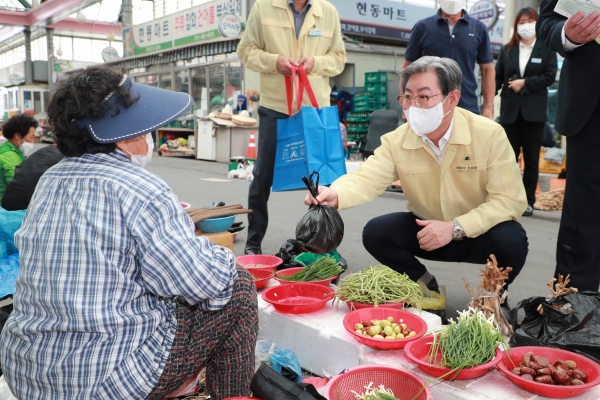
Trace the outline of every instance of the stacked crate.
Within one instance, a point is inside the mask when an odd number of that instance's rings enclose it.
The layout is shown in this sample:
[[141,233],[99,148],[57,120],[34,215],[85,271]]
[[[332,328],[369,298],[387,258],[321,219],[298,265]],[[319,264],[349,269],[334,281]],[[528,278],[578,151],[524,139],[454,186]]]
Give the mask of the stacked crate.
[[365,75],[365,93],[371,97],[371,111],[388,108],[388,85],[387,72],[367,72]]
[[372,97],[365,93],[359,93],[353,96],[353,112],[346,115],[347,130],[348,136],[348,141],[355,142],[360,139],[366,138],[370,118],[370,114],[372,111]]

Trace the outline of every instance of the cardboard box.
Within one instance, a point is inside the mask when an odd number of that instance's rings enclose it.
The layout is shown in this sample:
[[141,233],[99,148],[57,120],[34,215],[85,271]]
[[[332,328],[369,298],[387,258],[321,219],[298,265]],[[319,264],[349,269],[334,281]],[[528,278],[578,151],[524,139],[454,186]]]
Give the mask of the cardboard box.
[[232,252],[234,251],[233,242],[233,234],[227,231],[216,233],[205,233],[197,229],[195,230],[196,236],[205,236],[213,243],[225,247],[229,248]]

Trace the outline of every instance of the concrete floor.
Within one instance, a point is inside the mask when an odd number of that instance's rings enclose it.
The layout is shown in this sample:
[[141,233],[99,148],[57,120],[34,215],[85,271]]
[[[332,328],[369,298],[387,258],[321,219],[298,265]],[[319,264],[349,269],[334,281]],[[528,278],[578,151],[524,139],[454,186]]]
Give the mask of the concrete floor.
[[[249,182],[237,179],[227,179],[227,164],[208,162],[173,156],[165,156],[159,157],[155,155],[146,168],[155,173],[165,180],[178,196],[181,201],[191,203],[193,207],[202,207],[209,206],[211,202],[223,201],[227,204],[241,204],[246,207]],[[556,240],[561,212],[548,212],[536,211],[532,217],[524,217],[520,220],[528,234],[530,251],[523,271],[510,288],[510,304],[514,307],[520,300],[534,296],[546,296],[550,292],[545,285],[552,278],[555,265]],[[341,212],[345,225],[344,239],[338,250],[347,259],[350,271],[356,271],[378,263],[366,251],[362,245],[362,229],[368,220],[376,216],[388,213],[406,210],[406,200],[403,194],[386,192],[370,203]],[[295,226],[307,209],[303,202],[306,191],[272,193],[269,203],[270,225],[263,243],[263,253],[276,253],[287,238],[295,238]],[[456,317],[456,310],[463,310],[470,299],[461,278],[465,277],[473,288],[478,286],[480,265],[444,263],[425,261],[425,265],[436,277],[439,283],[447,286],[447,312],[449,317]],[[239,233],[234,245],[236,255],[242,255],[246,238],[246,229]],[[236,219],[247,224],[246,216],[240,216]]]

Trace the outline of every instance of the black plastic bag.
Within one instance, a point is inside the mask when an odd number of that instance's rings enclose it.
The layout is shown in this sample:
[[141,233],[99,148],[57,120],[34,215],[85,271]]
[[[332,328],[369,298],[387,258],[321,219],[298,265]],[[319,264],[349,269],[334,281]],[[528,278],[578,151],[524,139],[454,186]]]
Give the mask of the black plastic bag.
[[[578,293],[572,293],[546,301],[543,297],[533,297],[522,301],[514,308],[510,312],[514,333],[509,342],[510,346],[545,346],[558,348],[571,351],[588,357],[600,363],[600,296],[595,292],[582,292]],[[555,308],[568,302],[572,307],[572,312],[566,314]],[[525,311],[525,317],[520,325],[517,320],[519,308]],[[543,316],[536,310],[541,303],[543,310]]]
[[[296,236],[297,244],[305,251],[320,254],[326,254],[336,249],[342,241],[344,232],[344,224],[340,215],[336,209],[330,206],[318,204],[317,205],[311,204],[308,211],[297,224],[296,231]],[[309,178],[302,177],[303,182],[305,183],[312,196],[316,198],[318,194],[319,173],[315,171],[311,174]],[[313,178],[316,174],[316,183],[313,185]]]
[[303,252],[295,239],[288,239],[280,248],[279,252],[275,255],[283,260],[283,263],[277,267],[277,270],[281,270],[300,266],[294,262],[294,258]]

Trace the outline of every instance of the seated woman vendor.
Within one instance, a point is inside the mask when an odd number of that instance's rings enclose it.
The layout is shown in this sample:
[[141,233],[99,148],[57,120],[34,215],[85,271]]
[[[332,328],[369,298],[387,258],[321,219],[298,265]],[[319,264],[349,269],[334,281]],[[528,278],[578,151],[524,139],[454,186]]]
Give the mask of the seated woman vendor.
[[409,122],[381,137],[382,144],[361,166],[359,170],[341,177],[329,187],[322,187],[316,200],[308,193],[305,204],[320,202],[341,209],[345,209],[369,202],[382,193],[392,182],[400,180],[407,203],[408,212],[398,212],[377,217],[368,222],[363,231],[363,244],[374,258],[398,272],[405,273],[414,281],[421,280],[432,290],[438,291],[438,282],[419,259],[439,261],[484,264],[491,254],[495,255],[500,266],[512,266],[507,283],[511,283],[523,268],[528,251],[528,241],[523,227],[517,222],[527,207],[526,195],[513,150],[501,125],[457,106],[460,98],[462,75],[458,64],[452,59],[426,56],[416,61],[402,71],[399,101]]
[[59,149],[66,157],[41,176],[22,226],[15,234],[15,243],[20,252],[21,271],[14,295],[14,309],[4,328],[0,341],[0,355],[5,378],[13,394],[20,399],[161,399],[166,397],[205,366],[207,389],[214,400],[249,395],[254,368],[254,354],[258,323],[256,292],[253,279],[245,269],[237,267],[233,252],[194,235],[194,225],[175,195],[162,179],[143,168],[152,156],[153,142],[149,133],[185,113],[192,104],[189,95],[132,83],[130,78],[108,67],[100,66],[73,73],[65,80],[59,82],[48,107],[48,118]]

